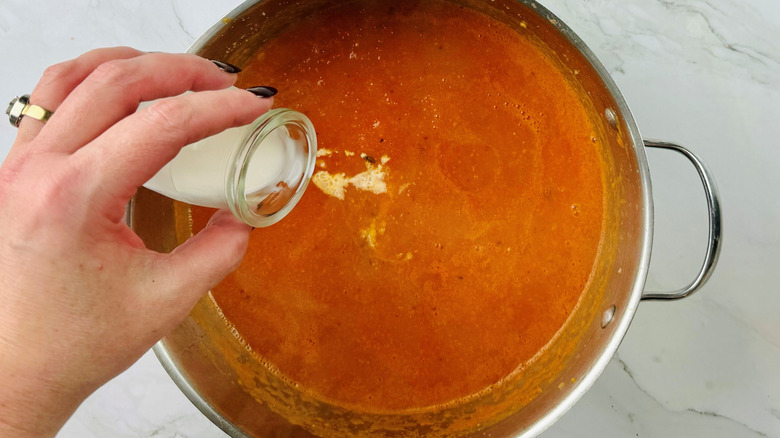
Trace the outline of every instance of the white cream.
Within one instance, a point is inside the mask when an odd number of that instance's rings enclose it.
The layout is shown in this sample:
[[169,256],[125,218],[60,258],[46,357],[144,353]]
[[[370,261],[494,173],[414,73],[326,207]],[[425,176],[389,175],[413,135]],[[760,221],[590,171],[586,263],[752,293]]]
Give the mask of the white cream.
[[[365,191],[377,194],[382,194],[387,192],[387,186],[385,180],[386,173],[384,165],[390,160],[387,156],[382,156],[382,164],[374,166],[370,163],[366,163],[367,170],[348,178],[344,172],[340,173],[332,174],[325,170],[320,170],[314,174],[311,181],[317,187],[324,193],[342,200],[345,200],[346,188],[350,185],[361,191]],[[364,158],[366,154],[361,154]]]
[[[227,188],[231,186],[226,180],[230,168],[237,159],[235,152],[254,128],[253,124],[229,129],[186,146],[168,163],[143,186],[171,198],[194,205],[228,210]],[[295,147],[285,128],[277,128],[265,137],[254,153],[248,165],[245,180],[245,191],[248,201],[259,203],[270,194],[284,190],[276,184],[282,181],[292,187],[299,181],[305,167],[306,159],[301,150]]]

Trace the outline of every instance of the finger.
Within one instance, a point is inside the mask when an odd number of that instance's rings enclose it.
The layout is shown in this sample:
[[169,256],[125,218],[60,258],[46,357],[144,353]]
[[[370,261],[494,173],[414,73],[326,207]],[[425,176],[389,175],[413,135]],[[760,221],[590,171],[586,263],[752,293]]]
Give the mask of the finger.
[[235,88],[221,90],[198,92],[158,101],[119,122],[90,144],[73,154],[71,160],[87,176],[84,183],[91,184],[97,206],[105,208],[102,213],[111,216],[122,213],[125,204],[134,194],[137,188],[150,179],[164,164],[173,159],[182,147],[229,128],[249,124],[270,109],[274,99],[259,97],[247,91]]
[[226,276],[237,268],[246,252],[251,228],[237,219],[228,211],[219,211],[213,215],[207,226],[203,230],[173,251],[168,257],[163,275],[173,276],[163,284],[170,284],[178,296],[160,298],[174,301],[183,306],[182,310],[186,314],[197,299],[220,282]]
[[[89,51],[74,59],[54,65],[46,69],[38,83],[31,93],[30,102],[51,111],[56,111],[68,95],[98,66],[110,60],[117,59],[125,59],[140,56],[143,52],[127,47],[116,47]],[[23,117],[19,127],[18,139],[24,141],[32,139],[43,128],[43,123],[30,117]]]
[[227,88],[235,82],[237,75],[226,72],[210,61],[191,54],[150,53],[135,58],[112,60],[99,65],[71,92],[39,134],[43,147],[50,151],[73,152],[94,139],[112,125],[136,111],[140,102],[178,95],[189,90],[196,91]]

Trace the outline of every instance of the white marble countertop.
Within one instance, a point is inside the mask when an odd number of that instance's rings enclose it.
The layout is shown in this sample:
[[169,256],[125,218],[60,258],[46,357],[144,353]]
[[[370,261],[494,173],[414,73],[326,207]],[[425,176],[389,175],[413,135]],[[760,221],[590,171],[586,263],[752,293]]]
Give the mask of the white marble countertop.
[[[643,302],[620,349],[597,383],[570,412],[542,436],[546,438],[590,436],[611,437],[780,437],[780,202],[777,195],[780,184],[780,108],[780,2],[773,0],[543,0],[545,4],[581,36],[607,67],[625,96],[644,136],[685,144],[710,165],[720,187],[724,217],[724,247],[718,268],[705,289],[687,300],[667,303]],[[145,50],[184,51],[195,38],[241,2],[237,1],[163,0],[152,2],[117,2],[94,0],[3,0],[0,4],[0,99],[31,91],[45,67],[100,46],[129,45]],[[89,398],[60,432],[61,437],[216,437],[225,436],[193,407],[174,385],[151,353]],[[661,151],[649,151],[656,206],[656,237],[648,289],[673,289],[689,282],[700,265],[706,239],[706,206],[695,171],[681,157]],[[6,155],[16,131],[3,121],[0,125],[0,158]]]

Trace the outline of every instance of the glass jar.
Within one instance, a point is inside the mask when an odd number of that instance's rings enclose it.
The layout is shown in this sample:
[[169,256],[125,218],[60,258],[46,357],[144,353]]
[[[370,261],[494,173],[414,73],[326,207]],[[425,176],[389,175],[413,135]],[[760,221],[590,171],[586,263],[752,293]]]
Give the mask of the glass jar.
[[254,227],[264,227],[272,225],[286,216],[300,200],[311,178],[316,161],[317,143],[314,127],[306,116],[296,111],[282,108],[269,111],[249,125],[228,129],[218,134],[185,146],[174,159],[166,165],[143,186],[173,199],[195,205],[230,210],[237,218]]

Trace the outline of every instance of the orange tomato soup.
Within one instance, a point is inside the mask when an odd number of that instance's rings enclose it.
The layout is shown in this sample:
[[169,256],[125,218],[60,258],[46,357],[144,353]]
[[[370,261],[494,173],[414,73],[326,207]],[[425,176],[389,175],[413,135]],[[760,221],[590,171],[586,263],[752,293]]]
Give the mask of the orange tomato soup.
[[[319,398],[343,406],[387,413],[457,402],[489,389],[538,354],[563,326],[589,280],[599,246],[603,214],[602,164],[595,142],[594,128],[567,71],[523,34],[477,12],[438,1],[401,1],[388,4],[370,2],[361,10],[336,6],[291,26],[260,49],[240,77],[239,86],[269,84],[281,89],[274,104],[307,113],[317,129],[320,151],[314,179],[297,208],[279,224],[254,231],[243,265],[212,291],[217,303],[251,348],[285,378]],[[193,208],[195,229],[203,227],[212,211]]]

